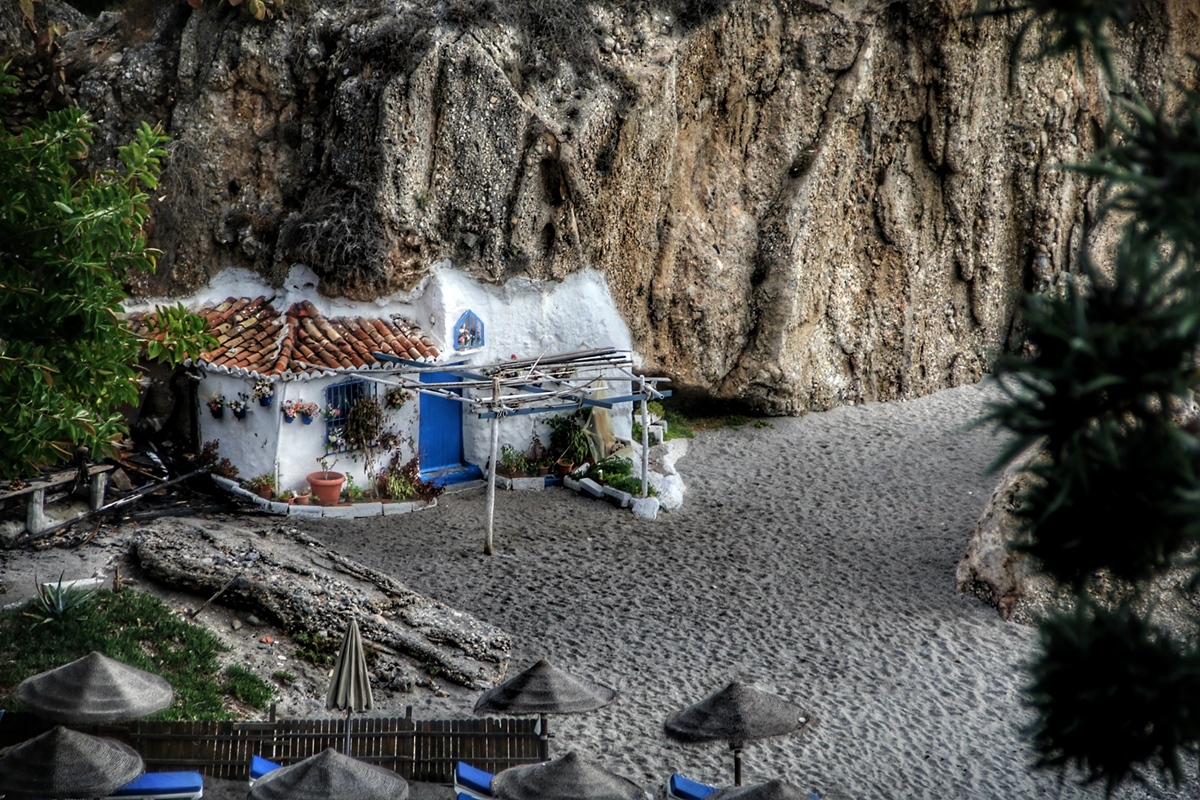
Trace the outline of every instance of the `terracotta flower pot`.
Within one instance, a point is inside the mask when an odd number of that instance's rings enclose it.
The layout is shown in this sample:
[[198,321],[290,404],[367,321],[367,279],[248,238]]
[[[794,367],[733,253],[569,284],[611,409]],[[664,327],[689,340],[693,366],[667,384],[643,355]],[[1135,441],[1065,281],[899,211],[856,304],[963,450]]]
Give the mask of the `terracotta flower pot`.
[[319,471],[308,475],[307,480],[314,496],[321,505],[337,505],[340,496],[342,487],[346,479],[344,473]]
[[310,504],[311,496],[310,494],[302,494],[298,495],[294,498],[295,505],[307,506]]

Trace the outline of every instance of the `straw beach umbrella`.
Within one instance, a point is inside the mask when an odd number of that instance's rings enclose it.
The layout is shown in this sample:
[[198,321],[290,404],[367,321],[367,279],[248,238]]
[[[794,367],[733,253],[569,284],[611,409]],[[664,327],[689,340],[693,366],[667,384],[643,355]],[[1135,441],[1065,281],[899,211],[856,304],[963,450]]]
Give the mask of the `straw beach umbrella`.
[[769,782],[743,787],[738,787],[721,789],[709,796],[708,800],[817,800],[818,796],[812,793],[806,792],[781,780],[774,780]]
[[492,783],[492,790],[496,800],[646,800],[646,793],[641,787],[629,780],[608,771],[574,753],[570,753],[561,758],[545,763],[510,768],[498,773]]
[[475,715],[520,716],[539,715],[539,733],[544,744],[549,740],[545,716],[549,714],[581,713],[596,710],[612,702],[618,696],[615,690],[589,680],[575,676],[542,660],[481,695],[474,708]]
[[793,733],[808,722],[807,715],[802,708],[774,695],[734,681],[718,692],[692,706],[669,716],[664,725],[666,734],[673,739],[690,743],[720,741],[727,741],[734,753],[734,786],[740,786],[742,778],[742,748],[746,741]]
[[174,694],[170,684],[163,678],[93,651],[84,657],[26,679],[17,686],[14,694],[30,711],[53,721],[70,724],[104,724],[141,718],[168,707],[172,702]]
[[327,710],[346,710],[346,754],[350,756],[351,738],[351,713],[372,709],[373,697],[370,682],[370,672],[366,661],[359,629],[355,619],[351,618],[339,655],[334,667],[326,700]]
[[345,756],[330,747],[322,752],[294,764],[268,773],[256,781],[249,791],[247,800],[350,800],[406,800],[409,794],[408,784],[401,776],[391,771]]
[[103,797],[140,776],[144,769],[143,760],[132,748],[115,740],[88,735],[59,726],[38,736],[8,748],[0,758],[0,787],[11,795],[45,798],[92,798]]

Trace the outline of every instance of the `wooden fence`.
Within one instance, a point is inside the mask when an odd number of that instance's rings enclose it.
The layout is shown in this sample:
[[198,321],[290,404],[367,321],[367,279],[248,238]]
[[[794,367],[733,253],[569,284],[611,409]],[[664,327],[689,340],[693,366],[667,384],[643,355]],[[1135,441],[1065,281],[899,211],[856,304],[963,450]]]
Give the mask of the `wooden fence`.
[[[343,753],[346,739],[346,717],[336,718],[258,722],[173,722],[139,721],[116,726],[70,726],[77,730],[126,742],[141,754],[148,770],[194,770],[210,776],[228,779],[247,779],[250,755],[260,755],[283,765],[291,764],[332,747]],[[490,772],[546,760],[546,741],[535,729],[536,719],[508,719],[416,720],[409,715],[389,718],[357,716],[350,718],[351,756],[394,771],[409,780],[450,784],[455,761],[462,760]],[[0,749],[49,731],[51,724],[31,714],[9,712],[0,718]]]

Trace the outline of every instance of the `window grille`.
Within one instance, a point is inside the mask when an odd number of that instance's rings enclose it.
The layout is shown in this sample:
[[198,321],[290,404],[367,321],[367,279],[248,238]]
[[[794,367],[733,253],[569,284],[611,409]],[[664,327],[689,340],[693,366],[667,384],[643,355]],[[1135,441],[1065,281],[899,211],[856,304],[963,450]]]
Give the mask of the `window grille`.
[[473,311],[467,310],[455,325],[454,350],[469,350],[482,347],[485,343],[484,334],[484,323]]
[[375,383],[357,379],[353,379],[327,387],[325,391],[326,449],[327,453],[342,453],[350,450],[346,440],[345,431],[347,417],[356,402],[365,398],[375,398],[377,394]]

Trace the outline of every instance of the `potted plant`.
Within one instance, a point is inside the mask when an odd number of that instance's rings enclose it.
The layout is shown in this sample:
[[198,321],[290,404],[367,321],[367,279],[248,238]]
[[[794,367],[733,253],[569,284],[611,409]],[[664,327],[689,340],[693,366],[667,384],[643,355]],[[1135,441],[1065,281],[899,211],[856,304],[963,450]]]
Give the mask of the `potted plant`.
[[255,492],[259,497],[270,500],[274,493],[276,482],[274,475],[270,473],[266,473],[249,479],[245,483],[246,489]]
[[548,459],[546,448],[539,436],[535,432],[532,437],[530,446],[527,452],[527,459],[530,472],[536,471],[538,475],[543,476],[547,475],[551,466]]
[[258,401],[260,405],[266,407],[271,405],[274,393],[273,384],[264,378],[256,379],[252,392],[252,397]]
[[590,444],[582,426],[582,411],[577,411],[571,414],[552,417],[546,421],[551,429],[550,453],[555,459],[556,468],[560,477],[569,474],[590,455]]
[[319,457],[318,460],[323,470],[308,474],[307,479],[312,493],[322,505],[337,505],[346,478],[344,474],[330,470],[332,465],[326,457]]
[[219,419],[223,417],[224,408],[226,404],[226,400],[225,396],[214,393],[206,402],[207,405],[213,417]]
[[228,406],[236,418],[240,420],[244,419],[247,413],[249,396],[244,393],[239,393],[238,399],[228,401]]
[[308,490],[299,492],[295,495],[294,502],[295,505],[307,506],[310,505],[311,497],[311,490]]
[[296,401],[295,406],[296,412],[300,417],[303,424],[311,424],[319,412],[319,407],[315,402],[307,401]]
[[510,478],[523,477],[529,473],[529,465],[525,454],[518,451],[511,444],[504,444],[501,449],[501,457],[497,467],[497,473]]
[[390,410],[396,411],[404,407],[405,404],[414,398],[414,393],[408,390],[398,387],[386,391],[385,400],[385,405]]
[[295,419],[298,413],[297,406],[298,401],[293,400],[289,400],[281,403],[281,412],[285,419],[285,423],[292,423]]

